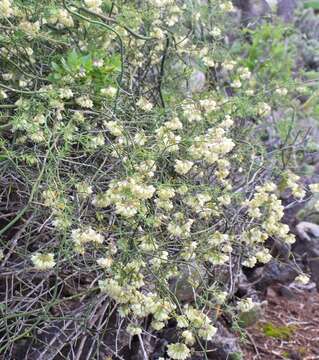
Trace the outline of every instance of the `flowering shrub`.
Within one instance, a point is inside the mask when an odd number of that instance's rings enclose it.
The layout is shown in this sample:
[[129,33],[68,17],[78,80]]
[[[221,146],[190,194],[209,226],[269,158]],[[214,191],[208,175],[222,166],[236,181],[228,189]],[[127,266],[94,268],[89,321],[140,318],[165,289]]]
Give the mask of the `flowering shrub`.
[[[149,331],[160,332],[173,320],[177,325],[179,341],[167,346],[167,355],[174,359],[187,359],[198,345],[204,354],[216,333],[217,309],[233,299],[235,283],[241,266],[251,267],[269,262],[273,257],[266,245],[269,238],[291,244],[295,239],[283,221],[284,207],[280,199],[281,187],[290,188],[297,202],[306,196],[291,168],[288,172],[280,156],[282,149],[266,149],[257,128],[281,105],[279,99],[289,100],[293,95],[293,79],[277,79],[275,93],[258,83],[258,67],[245,67],[234,57],[226,39],[233,8],[231,1],[217,0],[207,3],[199,1],[115,1],[102,0],[31,2],[0,0],[1,43],[1,158],[6,186],[2,195],[10,205],[6,223],[0,231],[7,273],[13,274],[15,287],[19,281],[29,285],[17,292],[25,298],[17,308],[14,296],[6,306],[11,319],[18,320],[23,312],[37,313],[37,319],[23,317],[23,325],[17,334],[6,333],[0,349],[8,357],[16,338],[24,332],[32,333],[71,314],[72,300],[78,298],[90,307],[88,326],[101,334],[113,312],[97,311],[102,302],[115,304],[119,324],[125,324],[128,335],[137,336],[144,352],[143,337]],[[91,353],[110,355],[108,347],[98,349],[104,338],[94,338]],[[236,306],[239,311],[249,311],[253,305],[251,299],[245,299]],[[82,351],[76,340],[84,334],[77,333],[69,342],[73,351]],[[37,302],[29,302],[34,290],[39,298]],[[185,299],[180,287],[190,289]],[[18,232],[18,242],[9,240]],[[37,283],[43,278],[41,289],[37,290]]]

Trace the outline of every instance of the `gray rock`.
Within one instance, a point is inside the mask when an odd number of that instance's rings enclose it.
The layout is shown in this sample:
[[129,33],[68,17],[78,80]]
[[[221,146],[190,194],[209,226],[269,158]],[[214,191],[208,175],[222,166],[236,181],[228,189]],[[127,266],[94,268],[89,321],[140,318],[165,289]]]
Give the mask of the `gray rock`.
[[270,15],[272,11],[271,12],[271,8],[269,5],[266,0],[234,0],[234,5],[238,7],[242,12],[242,19],[243,23],[247,25],[249,24],[253,24],[260,21],[262,17]]
[[296,295],[293,291],[289,286],[287,286],[283,285],[279,287],[278,292],[280,295],[281,296],[286,298],[290,300],[295,298],[296,296]]
[[[206,85],[206,77],[205,73],[199,70],[196,62],[200,59],[193,59],[185,56],[184,61],[192,70],[192,72],[187,80],[181,79],[183,80],[177,80],[176,87],[186,96],[190,96],[195,93],[202,91]],[[185,65],[180,61],[171,65],[170,71],[181,74],[184,70]]]
[[296,227],[296,230],[298,235],[301,239],[306,241],[311,242],[313,238],[319,238],[319,225],[310,222],[302,221],[304,222],[300,222]]
[[280,17],[284,19],[285,22],[289,22],[293,21],[295,9],[297,8],[298,2],[297,0],[279,0],[278,2],[277,9],[277,13]]
[[191,94],[202,91],[205,87],[206,82],[206,78],[205,74],[201,71],[194,69],[188,81],[187,82],[187,91]]
[[212,341],[208,342],[207,346],[209,350],[208,354],[208,359],[213,360],[229,360],[235,357],[236,355],[241,353],[240,347],[238,343],[238,338],[234,335],[229,332],[221,323],[217,324],[218,329],[217,333]]
[[307,254],[307,258],[309,267],[311,272],[311,276],[312,280],[316,283],[317,289],[319,289],[319,225],[313,223],[307,222],[301,222],[296,226],[296,230],[300,240],[298,246],[300,250]]
[[[179,301],[186,302],[191,302],[195,300],[194,295],[194,290],[203,286],[203,284],[207,283],[207,274],[205,268],[199,266],[194,262],[190,265],[185,265],[181,267],[181,275],[171,280],[170,288],[175,294]],[[191,283],[196,284],[197,282],[197,287],[193,288]]]
[[254,290],[253,284],[249,281],[248,282],[247,276],[242,272],[244,271],[240,270],[238,278],[237,287],[235,288],[236,292],[236,294],[240,297],[247,297],[258,298],[257,292],[255,288]]
[[274,259],[262,267],[256,268],[253,273],[250,277],[249,280],[254,284],[255,288],[262,291],[266,290],[268,286],[275,284],[287,284],[292,282],[298,274],[295,264],[289,261],[284,262]]

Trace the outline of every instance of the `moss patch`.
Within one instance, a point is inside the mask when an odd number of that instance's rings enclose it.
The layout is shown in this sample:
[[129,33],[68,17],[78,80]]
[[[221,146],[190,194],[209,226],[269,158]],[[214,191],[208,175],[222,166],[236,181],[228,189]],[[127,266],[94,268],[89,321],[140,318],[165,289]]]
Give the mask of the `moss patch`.
[[263,325],[262,330],[265,336],[271,337],[282,340],[289,340],[294,334],[296,330],[296,327],[291,325],[285,326],[275,326],[275,325],[271,323],[267,323]]

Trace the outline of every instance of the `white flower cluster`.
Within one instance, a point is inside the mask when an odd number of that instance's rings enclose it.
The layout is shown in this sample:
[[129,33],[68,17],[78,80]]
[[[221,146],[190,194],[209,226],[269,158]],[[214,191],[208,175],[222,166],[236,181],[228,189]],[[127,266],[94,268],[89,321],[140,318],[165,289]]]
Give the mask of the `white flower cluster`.
[[116,94],[117,93],[117,89],[115,87],[111,86],[110,86],[106,88],[102,88],[100,91],[101,95],[107,96],[110,97],[114,97]]
[[309,283],[310,279],[311,278],[307,275],[305,274],[301,274],[299,275],[295,278],[295,280],[296,282],[302,285],[307,285]]
[[206,192],[200,192],[202,193],[197,193],[193,195],[189,195],[184,197],[183,202],[187,205],[197,214],[202,218],[208,219],[211,215],[218,215],[218,212],[215,205],[212,201],[212,198],[210,194]]
[[124,135],[123,134],[123,130],[124,130],[122,125],[117,121],[107,121],[109,122],[104,122],[104,124],[108,130],[112,135],[116,137]]
[[[28,139],[29,138],[36,143],[40,143],[45,141],[44,125],[46,121],[46,117],[43,113],[39,113],[33,117],[29,118],[29,117],[22,116],[16,119],[15,123],[13,125],[14,130],[22,130],[26,131],[27,135]],[[1,93],[0,96],[1,98]]]
[[281,96],[286,96],[288,94],[288,90],[285,88],[279,88],[275,90],[276,94],[280,95]]
[[183,360],[187,359],[190,355],[190,351],[188,347],[185,344],[181,343],[174,343],[167,346],[167,352],[171,359],[178,360]]
[[159,189],[158,189],[156,193],[158,197],[155,201],[157,207],[168,211],[172,210],[174,206],[172,201],[170,200],[175,196],[175,192],[173,188],[167,187],[163,187]]
[[226,130],[222,127],[215,127],[207,130],[206,134],[195,137],[194,141],[189,150],[189,153],[192,158],[196,160],[202,160],[206,161],[210,165],[215,163],[228,153],[233,149],[235,145],[232,139],[228,138]]
[[229,259],[230,254],[232,250],[232,246],[231,244],[232,240],[232,236],[216,231],[208,237],[206,243],[206,247],[204,257],[205,260],[208,261],[214,265],[221,265],[227,262]]
[[56,263],[54,260],[54,254],[50,253],[40,253],[38,252],[31,256],[31,260],[35,268],[40,271],[49,270],[53,268],[56,264]]
[[57,23],[57,27],[60,28],[69,27],[73,27],[74,25],[73,19],[66,9],[58,9],[57,12],[56,12],[49,17],[48,20],[49,23],[53,24]]
[[63,230],[68,229],[71,224],[71,220],[68,215],[67,210],[67,204],[68,204],[67,200],[63,195],[61,191],[51,189],[44,190],[42,194],[43,201],[43,205],[49,208],[52,212],[53,217],[52,222],[53,226],[54,226],[58,229]]
[[183,311],[183,315],[177,316],[177,327],[184,329],[187,328],[181,333],[184,342],[170,344],[167,348],[167,352],[171,359],[182,360],[187,359],[190,355],[190,349],[186,346],[188,345],[192,346],[196,340],[195,335],[197,335],[201,338],[206,341],[211,340],[216,333],[218,329],[212,325],[207,315],[201,311],[194,308],[190,306],[186,305]]
[[240,301],[237,305],[238,310],[243,313],[251,311],[256,305],[251,298],[247,298],[240,300]]
[[[317,194],[319,193],[319,183],[313,183],[315,184],[310,184],[309,187],[312,192],[312,193]],[[314,206],[317,211],[319,211],[319,200],[317,200]]]
[[73,96],[74,95],[71,89],[66,87],[62,88],[61,88],[58,90],[60,99],[71,99]]
[[28,33],[29,36],[32,37],[38,34],[40,29],[40,23],[41,22],[37,21],[33,23],[27,20],[22,20],[18,25],[21,30],[27,33]]
[[97,232],[93,229],[89,227],[85,229],[73,229],[71,233],[71,238],[74,243],[75,247],[75,250],[80,253],[84,253],[84,247],[85,245],[90,243],[98,245],[101,245],[104,241],[105,239],[103,235]]
[[242,265],[246,267],[252,268],[256,265],[258,261],[261,263],[265,264],[271,261],[272,257],[269,250],[270,249],[264,248],[255,253],[255,255],[251,255],[242,262]]
[[257,107],[257,111],[258,115],[262,116],[266,116],[265,117],[269,115],[270,114],[272,109],[271,109],[270,105],[264,102],[260,102],[262,103],[259,103]]
[[204,312],[186,304],[183,310],[183,315],[177,317],[177,327],[181,328],[195,329],[200,338],[207,340],[211,340],[216,333],[218,329],[212,325],[210,320],[208,316]]
[[[252,218],[257,219],[262,219],[261,227],[265,232],[269,236],[273,236],[278,237],[287,242],[287,243],[291,243],[295,242],[295,238],[293,234],[289,234],[289,226],[280,222],[284,214],[284,208],[282,204],[280,199],[273,193],[277,188],[274,183],[268,183],[263,186],[256,186],[256,191],[252,199],[252,200],[246,202],[246,205],[248,205],[248,213]],[[263,237],[266,235],[260,235]]]
[[0,3],[0,18],[3,17],[9,17],[13,15],[13,9],[11,0],[1,0]]
[[77,183],[75,186],[78,194],[81,199],[86,199],[88,197],[93,193],[92,186],[91,186],[85,182],[80,182],[82,183]]
[[191,219],[185,220],[183,214],[181,213],[175,213],[173,216],[174,220],[169,223],[167,227],[168,232],[175,237],[186,238],[190,236],[191,227],[195,220]]
[[166,325],[164,323],[171,318],[172,314],[176,307],[173,303],[162,299],[157,294],[150,292],[146,294],[138,289],[144,284],[143,277],[140,272],[140,265],[137,261],[133,262],[124,268],[124,271],[131,271],[128,274],[129,284],[122,278],[122,285],[116,278],[111,280],[111,278],[99,281],[99,285],[102,292],[108,294],[108,296],[119,304],[121,304],[119,311],[121,315],[126,316],[132,314],[138,318],[145,317],[152,314],[153,318],[152,326],[158,327]]
[[147,112],[151,111],[153,107],[153,104],[145,98],[141,98],[137,101],[136,105],[141,109]]
[[60,195],[58,191],[50,189],[43,191],[42,198],[43,196],[44,201],[44,205],[48,207],[51,207],[53,210],[59,208],[59,197]]
[[234,7],[231,1],[226,1],[224,2],[219,5],[221,10],[227,12],[232,12],[234,9]]
[[75,101],[78,105],[84,108],[93,108],[93,102],[88,95],[83,95],[83,96],[76,98]]
[[183,126],[179,119],[176,116],[175,118],[169,121],[165,122],[163,126],[156,130],[156,134],[157,144],[160,150],[165,151],[169,153],[177,152],[179,149],[179,144],[181,140],[181,136],[174,133],[174,131],[182,130]]
[[97,195],[93,201],[93,204],[98,207],[107,207],[111,205],[115,205],[116,213],[128,218],[134,216],[138,211],[142,209],[144,201],[152,198],[156,190],[154,186],[145,184],[142,179],[138,176],[134,177],[133,176],[121,181],[116,180],[112,180],[109,185],[109,189],[103,194]]
[[110,268],[113,262],[113,261],[112,257],[107,257],[103,258],[99,258],[97,261],[98,265],[103,268],[108,269]]
[[149,0],[149,1],[152,6],[159,7],[164,7],[170,5],[174,3],[174,0]]
[[298,184],[299,179],[300,181],[300,177],[290,171],[286,174],[287,187],[290,188],[294,197],[301,200],[302,199],[305,197],[306,193],[305,191],[300,184]]
[[[134,170],[136,170],[141,178],[145,181],[147,179],[154,177],[156,169],[157,169],[156,164],[154,160],[146,160],[138,163],[134,166]],[[139,141],[143,141],[142,138],[143,134],[137,134],[134,138],[134,142],[136,143]]]
[[126,329],[128,333],[132,336],[136,335],[140,335],[142,332],[142,328],[139,326],[135,324],[129,324]]
[[101,11],[102,0],[84,0],[84,4],[86,5],[88,9],[95,12],[100,13]]
[[175,162],[174,168],[177,173],[181,175],[185,175],[190,171],[194,164],[194,162],[187,160],[180,160],[176,159]]

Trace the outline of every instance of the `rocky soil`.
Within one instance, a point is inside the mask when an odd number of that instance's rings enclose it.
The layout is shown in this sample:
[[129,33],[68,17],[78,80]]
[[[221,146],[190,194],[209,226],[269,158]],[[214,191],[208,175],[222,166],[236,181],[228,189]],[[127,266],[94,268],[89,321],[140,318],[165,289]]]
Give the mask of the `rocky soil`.
[[301,288],[295,285],[287,286],[275,286],[268,288],[266,298],[267,304],[264,309],[262,316],[256,323],[246,328],[247,341],[242,348],[245,360],[267,359],[268,360],[284,359],[299,360],[310,360],[319,359],[319,295],[316,290],[314,282],[307,287]]

